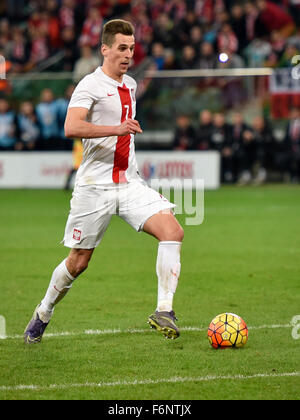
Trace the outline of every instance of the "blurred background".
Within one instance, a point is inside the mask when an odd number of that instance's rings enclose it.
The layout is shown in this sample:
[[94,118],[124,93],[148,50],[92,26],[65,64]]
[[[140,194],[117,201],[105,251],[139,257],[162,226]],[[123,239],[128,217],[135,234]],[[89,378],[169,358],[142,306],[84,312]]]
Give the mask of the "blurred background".
[[[33,156],[33,152],[47,154],[55,153],[71,157],[73,150],[73,160],[62,160],[57,167],[43,167],[39,172],[44,176],[64,177],[57,185],[69,188],[68,179],[76,170],[80,161],[80,146],[77,139],[71,140],[64,137],[63,125],[69,100],[77,82],[101,64],[99,49],[102,26],[108,19],[119,18],[131,21],[135,25],[136,50],[129,73],[137,80],[137,117],[144,131],[136,137],[136,152],[160,152],[172,156],[180,151],[181,161],[184,153],[198,155],[216,150],[219,157],[218,175],[221,183],[243,185],[251,183],[258,185],[266,182],[299,183],[300,175],[300,87],[298,65],[300,61],[300,0],[247,1],[211,0],[132,0],[6,0],[0,4],[0,55],[6,59],[2,62],[0,86],[0,186],[15,186],[7,181],[11,156]],[[145,177],[150,177],[154,166],[146,160],[142,163]]]

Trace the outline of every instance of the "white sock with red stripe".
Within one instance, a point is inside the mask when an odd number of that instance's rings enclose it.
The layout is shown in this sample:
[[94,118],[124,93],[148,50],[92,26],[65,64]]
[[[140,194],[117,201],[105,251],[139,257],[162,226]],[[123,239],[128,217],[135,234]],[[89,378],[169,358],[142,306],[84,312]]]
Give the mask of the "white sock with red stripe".
[[159,241],[156,269],[158,280],[158,288],[157,311],[164,311],[171,312],[173,304],[173,299],[178,283],[181,267],[180,260],[181,242],[173,241]]
[[70,289],[75,278],[70,274],[66,266],[66,258],[58,266],[54,271],[48,288],[45,296],[40,305],[38,309],[38,313],[40,318],[43,322],[49,322],[54,310],[54,306],[65,296]]

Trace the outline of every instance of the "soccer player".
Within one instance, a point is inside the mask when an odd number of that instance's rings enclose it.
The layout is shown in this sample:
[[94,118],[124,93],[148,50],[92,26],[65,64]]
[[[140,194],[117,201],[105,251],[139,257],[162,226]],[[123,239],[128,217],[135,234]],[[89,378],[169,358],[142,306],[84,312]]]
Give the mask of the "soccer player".
[[134,53],[134,29],[131,23],[118,19],[109,21],[103,26],[101,51],[103,58],[103,65],[82,79],[75,89],[70,101],[65,123],[65,137],[82,138],[84,149],[83,161],[78,170],[63,242],[65,246],[71,248],[69,255],[54,270],[49,286],[43,299],[34,312],[33,316],[25,330],[24,336],[26,344],[40,342],[53,313],[55,305],[63,298],[70,289],[75,279],[87,268],[94,250],[101,241],[113,214],[116,214],[138,231],[143,231],[153,236],[159,241],[156,268],[158,280],[158,294],[156,311],[148,317],[148,323],[167,338],[175,339],[180,335],[172,305],[180,273],[180,251],[184,233],[182,228],[173,214],[174,205],[156,191],[151,189],[143,182],[138,173],[134,147],[134,135],[143,131],[135,118],[135,102],[136,82],[126,74]]

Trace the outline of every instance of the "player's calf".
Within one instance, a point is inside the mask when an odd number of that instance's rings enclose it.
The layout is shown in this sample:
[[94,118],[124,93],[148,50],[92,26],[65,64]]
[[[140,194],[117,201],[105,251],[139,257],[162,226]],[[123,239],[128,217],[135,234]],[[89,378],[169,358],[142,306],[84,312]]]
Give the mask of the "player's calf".
[[68,270],[66,264],[66,260],[65,260],[57,266],[52,275],[50,283],[44,298],[35,310],[32,318],[26,328],[24,334],[25,343],[36,343],[40,342],[46,328],[49,323],[53,313],[55,305],[66,295],[72,286],[73,282],[75,279]]

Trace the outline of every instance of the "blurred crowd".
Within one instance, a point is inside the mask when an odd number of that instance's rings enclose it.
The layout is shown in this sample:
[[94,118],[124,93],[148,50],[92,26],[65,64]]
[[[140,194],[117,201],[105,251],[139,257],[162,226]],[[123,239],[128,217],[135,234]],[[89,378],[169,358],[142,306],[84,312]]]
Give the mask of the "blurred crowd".
[[74,90],[74,86],[70,85],[67,89],[64,97],[59,98],[55,98],[52,90],[48,88],[42,90],[40,99],[35,106],[30,100],[21,102],[18,110],[16,111],[10,107],[9,101],[4,97],[0,98],[0,151],[10,151],[14,150],[21,151],[61,150],[70,150],[72,147],[72,142],[65,137],[64,132],[64,126],[65,118],[69,101]]
[[183,114],[177,116],[176,125],[172,147],[173,150],[198,150],[203,151],[216,150],[220,152],[221,160],[221,179],[223,183],[237,183],[242,185],[251,183],[260,184],[273,179],[288,182],[300,182],[300,108],[292,108],[290,114],[290,118],[285,128],[284,135],[280,140],[276,136],[271,123],[260,116],[255,116],[250,124],[245,122],[243,115],[239,112],[235,112],[229,122],[223,113],[213,113],[205,109],[200,113],[198,124],[193,124],[188,116]]
[[[136,29],[136,47],[133,66],[137,66],[150,56],[158,69],[179,69],[254,66],[260,67],[266,65],[275,67],[290,66],[290,58],[300,51],[300,0],[239,0],[235,1],[225,0],[72,0],[7,0],[0,4],[0,54],[6,58],[8,71],[19,73],[42,69],[46,67],[58,71],[74,71],[75,82],[98,65],[99,59],[98,50],[102,25],[109,19],[119,17],[132,21]],[[217,59],[220,53],[226,53],[229,59],[224,63]],[[48,60],[56,56],[53,67]]]
[[[135,27],[136,48],[132,67],[137,68],[147,58],[158,69],[202,69],[269,66],[274,67],[292,67],[291,57],[300,54],[300,0],[236,0],[26,0],[7,0],[0,3],[0,54],[6,58],[6,72],[22,74],[32,71],[63,71],[72,72],[74,85],[85,75],[93,71],[100,64],[99,51],[101,30],[104,23],[111,18],[121,18],[131,21]],[[264,182],[273,171],[293,181],[300,180],[300,112],[295,107],[291,112],[283,141],[279,142],[275,139],[271,123],[259,117],[247,125],[238,111],[229,123],[223,113],[213,114],[209,110],[202,111],[197,126],[185,115],[177,116],[173,150],[220,150],[222,159],[222,181],[232,183]],[[9,99],[6,81],[0,79],[0,150],[70,150],[73,143],[65,138],[63,126],[69,99],[75,87],[71,84],[62,98],[55,98],[52,91],[48,88],[42,90],[40,98],[34,101],[24,101],[12,108]],[[220,53],[226,54],[227,59],[219,60]]]
[[[221,179],[223,183],[233,183],[246,184],[252,182],[259,184],[271,179],[273,175],[282,180],[300,182],[300,108],[291,108],[290,117],[286,125],[283,137],[279,140],[271,123],[260,116],[254,117],[250,124],[246,122],[241,112],[234,112],[229,120],[225,114],[221,112],[213,113],[207,109],[200,112],[197,123],[187,115],[179,114],[174,121],[174,137],[172,142],[169,146],[169,150],[192,151],[203,151],[216,150],[220,152],[221,160]],[[7,99],[0,97],[0,151],[34,151],[57,150],[72,150],[73,141],[64,136],[64,123],[69,101],[74,89],[74,85],[70,85],[67,89],[64,97],[55,98],[51,89],[47,88],[42,91],[39,102],[35,105],[29,101],[21,102],[17,112],[11,108]]]

